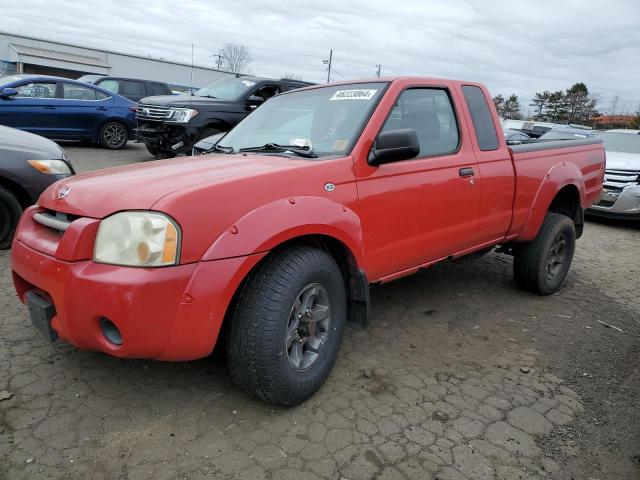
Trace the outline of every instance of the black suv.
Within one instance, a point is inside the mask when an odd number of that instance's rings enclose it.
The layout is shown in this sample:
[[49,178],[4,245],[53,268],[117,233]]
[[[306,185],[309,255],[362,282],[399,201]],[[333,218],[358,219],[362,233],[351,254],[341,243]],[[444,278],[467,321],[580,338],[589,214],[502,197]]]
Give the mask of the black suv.
[[166,83],[161,82],[120,77],[93,75],[85,75],[77,80],[87,83],[90,83],[125,97],[135,102],[139,102],[143,98],[148,96],[165,95],[172,95],[172,88]]
[[137,139],[144,142],[149,152],[157,158],[167,158],[182,154],[191,154],[193,146],[200,140],[220,132],[227,132],[251,112],[269,98],[279,93],[312,85],[312,83],[287,79],[276,80],[249,76],[236,76],[218,80],[209,85],[198,90],[192,95],[166,96],[158,96],[142,98],[136,115],[138,122]]

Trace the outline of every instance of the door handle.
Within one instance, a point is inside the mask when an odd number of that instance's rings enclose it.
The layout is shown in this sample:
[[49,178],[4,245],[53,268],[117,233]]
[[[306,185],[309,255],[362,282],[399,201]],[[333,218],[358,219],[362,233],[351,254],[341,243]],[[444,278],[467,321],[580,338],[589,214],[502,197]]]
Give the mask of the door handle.
[[101,111],[105,111],[108,109],[105,107],[97,107],[96,110]]
[[53,110],[54,110],[58,107],[54,106],[44,106],[44,109]]
[[474,176],[474,172],[473,168],[469,167],[467,167],[459,169],[459,176],[465,178]]

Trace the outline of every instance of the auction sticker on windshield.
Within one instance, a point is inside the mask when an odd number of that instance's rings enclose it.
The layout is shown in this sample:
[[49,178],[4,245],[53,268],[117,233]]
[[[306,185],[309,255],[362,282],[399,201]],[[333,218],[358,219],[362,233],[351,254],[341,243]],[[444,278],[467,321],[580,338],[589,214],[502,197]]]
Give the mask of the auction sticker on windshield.
[[372,98],[376,93],[378,89],[353,89],[349,90],[341,90],[337,91],[330,97],[329,101],[344,100],[368,100]]

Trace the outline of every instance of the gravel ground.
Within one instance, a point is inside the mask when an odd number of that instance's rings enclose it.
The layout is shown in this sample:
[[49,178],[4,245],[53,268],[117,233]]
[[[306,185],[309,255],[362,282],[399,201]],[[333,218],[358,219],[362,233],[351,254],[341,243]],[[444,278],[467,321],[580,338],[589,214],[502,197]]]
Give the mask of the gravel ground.
[[[291,409],[274,409],[246,397],[232,387],[221,354],[197,362],[173,363],[119,360],[95,352],[83,352],[62,343],[49,344],[32,328],[25,309],[17,300],[10,281],[9,252],[0,252],[0,396],[12,396],[0,401],[0,479],[174,479],[442,479],[640,479],[640,302],[638,294],[640,227],[616,222],[588,221],[565,288],[553,296],[541,298],[514,289],[510,257],[492,253],[478,260],[447,263],[372,290],[373,318],[368,330],[348,329],[336,366],[326,385],[307,404]],[[70,157],[79,172],[149,159],[143,146],[132,144],[121,152],[108,152],[85,146],[68,146]]]

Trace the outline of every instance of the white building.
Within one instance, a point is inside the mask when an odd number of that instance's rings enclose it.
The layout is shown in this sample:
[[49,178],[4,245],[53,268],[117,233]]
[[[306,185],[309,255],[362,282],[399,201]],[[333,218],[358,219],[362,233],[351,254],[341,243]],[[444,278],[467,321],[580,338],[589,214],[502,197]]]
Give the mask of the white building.
[[213,81],[234,74],[211,68],[153,58],[137,56],[123,53],[89,48],[37,38],[13,34],[0,31],[0,76],[19,73],[27,73],[59,76],[74,79],[86,74],[100,74],[165,82],[178,87],[201,87]]

